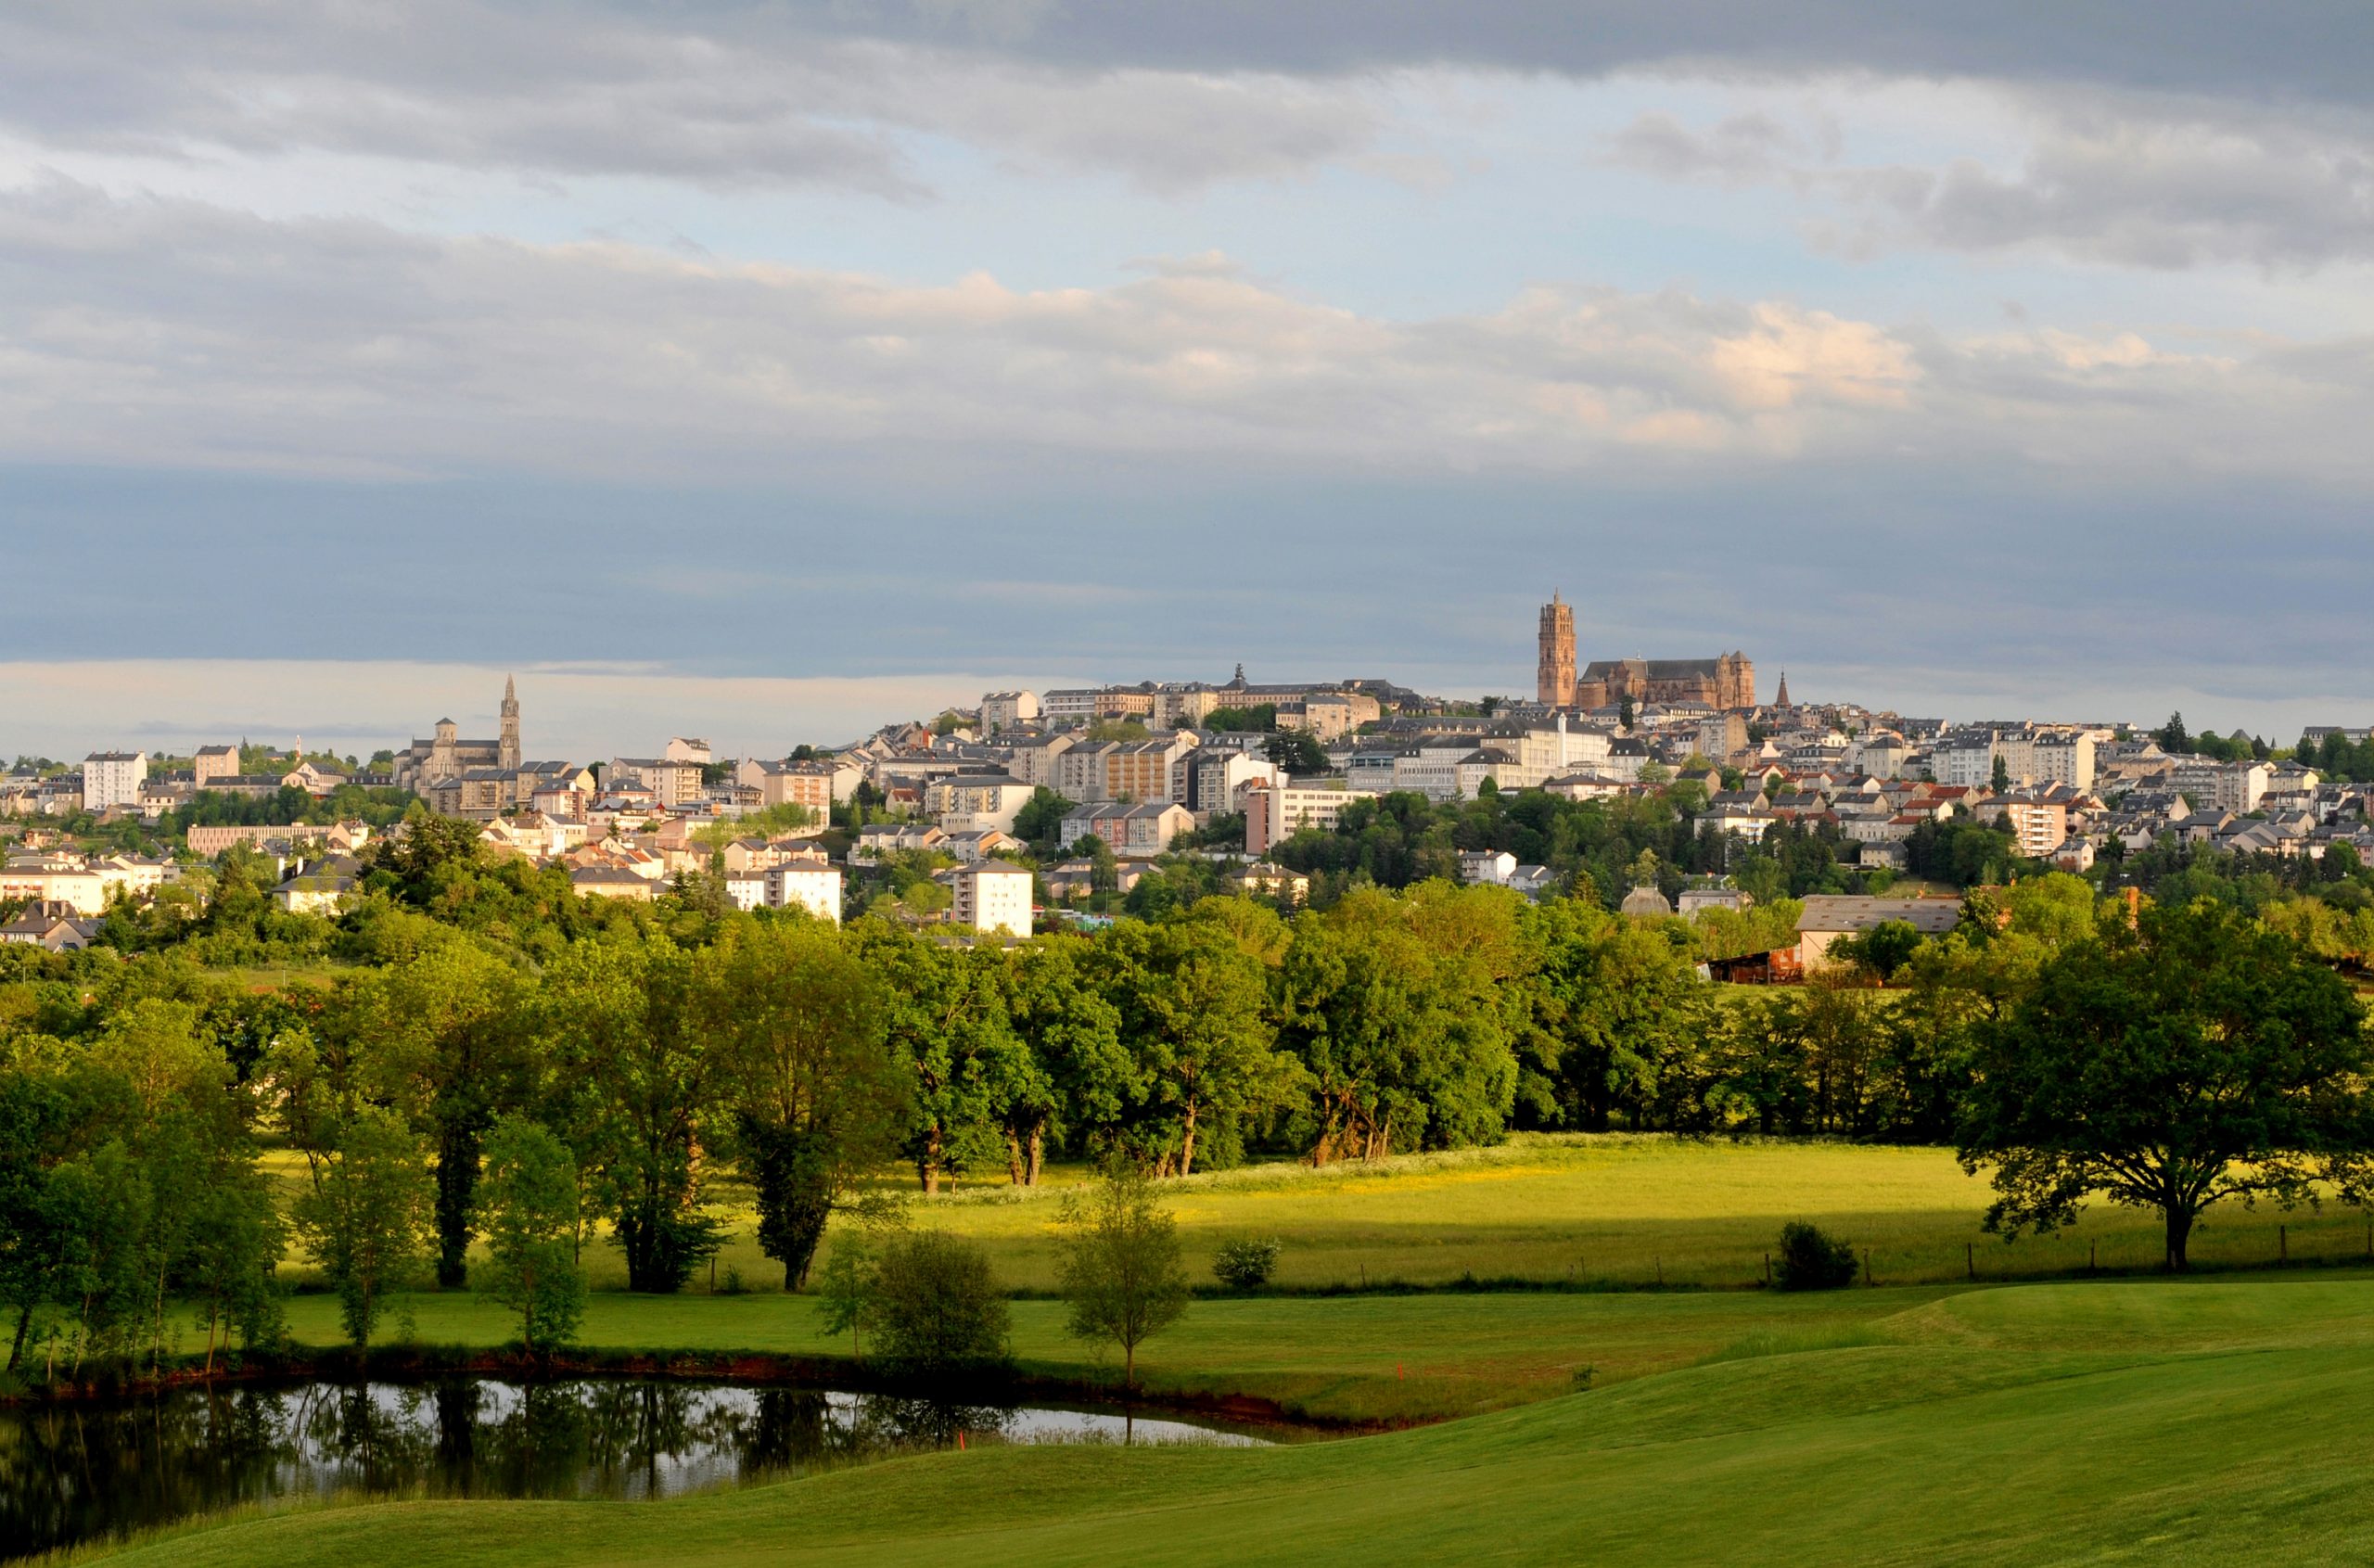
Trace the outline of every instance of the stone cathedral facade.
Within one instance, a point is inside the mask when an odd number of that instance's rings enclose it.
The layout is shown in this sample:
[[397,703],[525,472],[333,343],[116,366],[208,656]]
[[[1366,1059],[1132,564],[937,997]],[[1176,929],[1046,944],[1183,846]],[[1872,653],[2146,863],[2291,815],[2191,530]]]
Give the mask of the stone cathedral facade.
[[1576,672],[1573,607],[1555,593],[1551,602],[1542,606],[1539,618],[1537,699],[1545,705],[1589,709],[1619,706],[1627,699],[1637,707],[1653,704],[1701,704],[1720,709],[1747,709],[1756,707],[1754,664],[1737,650],[1708,658],[1686,659],[1628,658],[1593,661]]

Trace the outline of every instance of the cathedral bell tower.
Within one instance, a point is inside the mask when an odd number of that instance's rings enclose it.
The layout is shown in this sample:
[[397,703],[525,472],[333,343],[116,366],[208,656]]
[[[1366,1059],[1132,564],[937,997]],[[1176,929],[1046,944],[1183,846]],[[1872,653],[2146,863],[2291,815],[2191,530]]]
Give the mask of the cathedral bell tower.
[[1572,606],[1565,605],[1559,593],[1553,593],[1553,600],[1539,610],[1537,701],[1553,707],[1566,707],[1574,704],[1576,675]]

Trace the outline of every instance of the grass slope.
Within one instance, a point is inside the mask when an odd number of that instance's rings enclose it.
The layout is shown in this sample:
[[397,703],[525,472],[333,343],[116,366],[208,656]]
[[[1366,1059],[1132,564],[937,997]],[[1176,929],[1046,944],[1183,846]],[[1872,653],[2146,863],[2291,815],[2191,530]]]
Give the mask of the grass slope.
[[991,1448],[916,1458],[849,1472],[656,1504],[415,1502],[254,1519],[172,1536],[121,1554],[121,1562],[196,1568],[438,1568],[438,1564],[889,1563],[948,1561],[1160,1564],[1295,1562],[1347,1555],[1366,1563],[1739,1562],[2289,1563],[2362,1560],[2374,1530],[2368,1440],[2374,1435],[2374,1282],[2261,1280],[2209,1282],[2103,1282],[1980,1291],[1915,1302],[1842,1336],[1880,1342],[1757,1356],[1755,1344],[1708,1363],[1417,1432],[1261,1451]]

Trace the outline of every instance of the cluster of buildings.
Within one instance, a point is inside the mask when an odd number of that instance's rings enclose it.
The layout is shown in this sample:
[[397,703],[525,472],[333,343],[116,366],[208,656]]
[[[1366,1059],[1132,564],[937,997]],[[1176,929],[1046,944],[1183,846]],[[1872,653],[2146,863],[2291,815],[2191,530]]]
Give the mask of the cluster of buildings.
[[[1027,935],[1039,895],[1063,901],[1095,887],[1124,889],[1191,834],[1239,886],[1292,902],[1308,883],[1269,859],[1295,832],[1332,829],[1355,801],[1408,791],[1439,803],[1535,789],[1585,801],[1695,788],[1703,824],[1751,844],[1783,823],[1833,829],[1846,856],[1866,868],[1899,869],[1921,825],[1960,818],[2008,823],[2023,855],[2082,872],[2115,842],[2128,851],[2163,840],[2312,858],[2344,841],[2373,858],[2365,792],[2301,766],[2172,755],[2121,725],[1997,721],[1953,724],[1840,703],[1795,704],[1784,673],[1768,704],[1743,651],[1694,659],[1608,658],[1577,663],[1575,607],[1556,594],[1538,613],[1535,699],[1449,703],[1371,677],[1271,683],[1180,682],[992,693],[931,724],[890,724],[851,746],[775,759],[717,759],[705,740],[674,737],[656,755],[582,763],[526,759],[516,684],[506,680],[493,739],[464,739],[451,719],[363,771],[294,752],[250,774],[236,746],[211,746],[166,767],[141,752],[94,751],[79,768],[0,775],[0,822],[75,814],[160,816],[208,791],[269,797],[292,787],[322,798],[348,784],[407,792],[443,815],[478,820],[493,848],[562,868],[586,896],[650,899],[685,872],[718,873],[733,902],[840,917],[850,881],[909,856],[948,887],[948,919],[973,932]],[[368,827],[192,826],[186,849],[202,860],[241,843],[282,860],[284,908],[326,911],[351,894]],[[0,893],[51,920],[90,920],[118,896],[139,897],[173,873],[172,863],[37,849],[21,829]],[[1045,789],[1064,798],[1052,861],[1023,868],[1022,816]],[[1463,876],[1538,894],[1553,885],[1548,869],[1479,853],[1463,858]],[[783,807],[802,808],[804,826],[762,826]],[[1653,889],[1634,889],[1642,914],[1670,908]],[[1742,897],[1715,887],[1684,894],[1684,903]]]

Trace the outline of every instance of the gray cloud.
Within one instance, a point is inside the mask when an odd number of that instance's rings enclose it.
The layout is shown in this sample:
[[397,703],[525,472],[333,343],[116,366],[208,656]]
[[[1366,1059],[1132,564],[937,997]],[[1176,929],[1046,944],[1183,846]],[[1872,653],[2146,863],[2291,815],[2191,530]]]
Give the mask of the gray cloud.
[[2362,484],[2373,461],[2354,435],[2374,407],[2374,361],[2363,341],[2204,351],[2113,330],[2076,335],[2040,325],[1972,339],[1850,318],[1800,304],[1580,287],[1536,287],[1488,312],[1396,322],[1294,295],[1199,256],[1108,287],[1015,291],[983,274],[924,286],[771,264],[728,264],[617,243],[549,246],[405,235],[352,219],[271,222],[196,202],[120,198],[55,181],[0,198],[0,453],[22,460],[208,465],[358,475],[518,471],[674,480],[696,475],[777,478],[839,462],[928,485],[1043,453],[1097,460],[1209,457],[1315,472],[1723,472],[1792,462],[1915,453],[1954,464],[1990,454],[2102,474],[2234,467]]
[[2016,167],[2001,170],[1964,158],[1935,167],[1841,164],[1831,147],[1814,154],[1806,136],[1763,113],[1736,114],[1701,132],[1663,112],[1646,113],[1606,141],[1602,160],[1666,179],[1732,186],[1784,185],[1826,212],[1808,226],[1824,245],[1856,252],[1920,245],[1972,253],[2034,245],[2113,264],[2165,269],[2232,261],[2276,267],[2306,267],[2374,256],[2374,119],[2333,112],[2293,118],[2198,101],[2027,92],[2011,99],[2028,127],[2029,144]]
[[427,0],[398,11],[281,5],[153,6],[94,0],[91,4],[0,11],[0,122],[52,145],[173,157],[320,150],[560,175],[638,174],[716,184],[824,184],[911,199],[925,193],[905,137],[945,134],[1049,168],[1114,170],[1159,190],[1288,172],[1367,148],[1380,114],[1362,84],[1117,68],[1085,71],[1023,57],[769,23],[751,12],[508,6],[494,0]]

